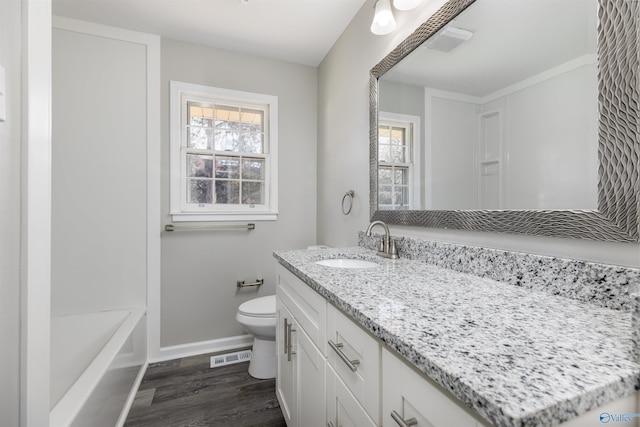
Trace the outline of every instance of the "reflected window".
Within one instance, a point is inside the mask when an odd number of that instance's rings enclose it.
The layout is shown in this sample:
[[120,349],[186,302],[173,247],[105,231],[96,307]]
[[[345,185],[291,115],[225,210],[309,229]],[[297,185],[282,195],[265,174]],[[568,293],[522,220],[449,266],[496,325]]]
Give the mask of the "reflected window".
[[414,194],[414,178],[416,174],[416,164],[415,160],[418,156],[414,155],[414,143],[416,122],[411,120],[392,119],[381,115],[379,120],[378,131],[378,209],[387,210],[403,210],[416,209],[416,202]]

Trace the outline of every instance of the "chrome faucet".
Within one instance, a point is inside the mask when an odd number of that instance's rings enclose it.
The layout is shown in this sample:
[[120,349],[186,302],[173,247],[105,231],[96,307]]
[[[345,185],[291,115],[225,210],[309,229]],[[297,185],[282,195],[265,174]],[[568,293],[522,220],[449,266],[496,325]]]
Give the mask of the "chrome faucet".
[[387,258],[395,259],[399,258],[398,252],[395,240],[391,238],[388,226],[382,221],[377,220],[370,223],[366,231],[366,236],[371,236],[371,231],[375,225],[379,225],[383,227],[385,231],[385,235],[381,239],[379,244],[378,249],[377,255]]

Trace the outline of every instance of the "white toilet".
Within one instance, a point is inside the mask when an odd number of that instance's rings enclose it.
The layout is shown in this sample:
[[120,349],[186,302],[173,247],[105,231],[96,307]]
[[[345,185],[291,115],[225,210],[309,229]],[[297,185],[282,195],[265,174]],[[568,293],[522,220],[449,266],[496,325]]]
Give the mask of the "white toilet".
[[254,340],[251,358],[249,366],[249,373],[253,378],[264,379],[275,378],[277,366],[275,337],[276,335],[276,298],[274,294],[270,296],[260,297],[245,302],[239,306],[236,319],[247,332],[254,336]]

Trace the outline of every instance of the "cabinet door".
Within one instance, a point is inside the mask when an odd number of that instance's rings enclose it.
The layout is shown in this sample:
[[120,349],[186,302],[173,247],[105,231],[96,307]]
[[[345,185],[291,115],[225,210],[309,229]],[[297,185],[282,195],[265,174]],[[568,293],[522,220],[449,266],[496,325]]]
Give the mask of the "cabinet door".
[[383,426],[394,427],[401,425],[402,419],[408,425],[420,427],[446,427],[450,426],[463,427],[476,427],[476,421],[464,408],[451,397],[424,378],[387,350],[383,349],[382,353],[383,409]]
[[276,298],[276,304],[277,316],[276,339],[277,362],[276,393],[285,421],[289,427],[293,427],[297,426],[297,409],[295,384],[296,382],[296,359],[293,357],[289,358],[288,351],[289,346],[288,339],[288,328],[284,325],[289,325],[293,323],[293,317],[279,298]]
[[298,418],[298,425],[301,427],[322,427],[326,426],[326,413],[325,409],[326,401],[325,384],[326,360],[322,354],[302,328],[300,328],[296,324],[296,330],[291,334],[294,338],[295,348],[293,358],[296,359],[297,367]]
[[370,418],[365,410],[338,376],[330,365],[327,369],[327,426],[332,427],[375,427],[376,423]]

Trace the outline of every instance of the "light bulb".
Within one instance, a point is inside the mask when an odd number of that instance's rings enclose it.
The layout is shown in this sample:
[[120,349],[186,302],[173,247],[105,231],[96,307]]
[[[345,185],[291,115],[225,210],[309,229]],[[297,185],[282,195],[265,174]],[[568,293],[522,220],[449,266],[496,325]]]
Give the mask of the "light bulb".
[[378,0],[375,5],[375,12],[373,21],[371,27],[371,32],[377,35],[383,35],[391,32],[396,28],[396,23],[391,10],[390,0]]

